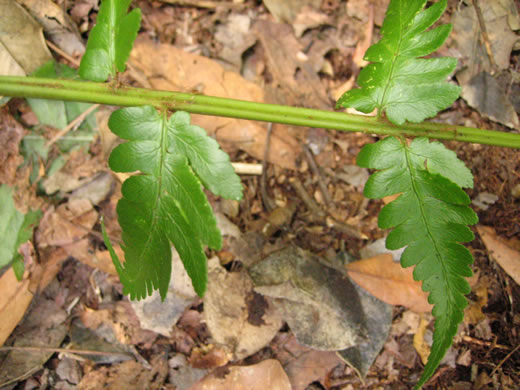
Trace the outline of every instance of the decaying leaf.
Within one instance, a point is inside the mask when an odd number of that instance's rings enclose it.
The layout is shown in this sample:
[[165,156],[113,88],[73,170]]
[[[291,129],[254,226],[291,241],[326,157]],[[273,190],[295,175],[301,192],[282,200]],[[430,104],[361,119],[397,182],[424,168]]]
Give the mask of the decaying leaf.
[[341,350],[362,342],[366,336],[365,318],[359,297],[355,288],[342,272],[321,263],[317,257],[296,247],[289,247],[272,254],[259,263],[253,266],[249,271],[255,285],[255,291],[263,295],[275,298],[275,306],[287,322],[301,344],[320,350]]
[[167,295],[164,301],[162,301],[159,292],[155,291],[149,296],[139,301],[131,301],[131,304],[141,324],[142,328],[151,330],[164,336],[169,337],[174,326],[186,308],[193,303],[197,299],[197,295],[194,290],[190,279],[177,252],[172,249],[172,269],[170,282]]
[[204,298],[204,319],[213,337],[216,342],[227,346],[234,355],[234,359],[240,359],[251,355],[269,343],[281,327],[282,321],[268,300],[253,291],[253,284],[246,271],[228,272],[220,265],[217,258],[209,259],[208,289]]
[[413,268],[402,268],[401,265],[393,260],[391,254],[382,254],[373,257],[353,262],[347,265],[347,271],[352,280],[376,297],[384,302],[394,305],[401,305],[417,312],[430,312],[432,308],[427,299],[428,295],[421,289],[421,283],[413,279]]

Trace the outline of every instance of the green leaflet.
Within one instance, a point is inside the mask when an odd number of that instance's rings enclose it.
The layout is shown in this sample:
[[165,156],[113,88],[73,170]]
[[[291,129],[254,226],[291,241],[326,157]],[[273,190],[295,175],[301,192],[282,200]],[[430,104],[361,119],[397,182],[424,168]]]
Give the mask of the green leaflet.
[[456,68],[456,58],[435,58],[425,59],[419,58],[430,54],[441,46],[451,31],[451,25],[442,25],[430,30],[426,30],[438,20],[446,8],[447,0],[442,0],[421,12],[427,0],[391,0],[381,29],[382,39],[367,50],[364,59],[370,62],[360,73],[357,82],[361,88],[353,89],[345,93],[337,102],[337,107],[352,107],[367,114],[377,108],[380,116],[384,111],[392,123],[400,125],[407,121],[418,123],[427,118],[435,116],[438,112],[448,107],[458,98],[461,89],[457,86],[448,83],[444,80]]
[[0,185],[0,237],[3,237],[0,241],[0,268],[12,263],[17,263],[16,274],[19,279],[23,273],[23,265],[22,256],[17,252],[20,245],[29,240],[32,236],[32,231],[35,225],[37,225],[41,217],[41,211],[30,211],[25,215],[16,210],[12,195],[12,189],[6,185]]
[[363,193],[369,198],[379,198],[400,193],[399,197],[381,210],[378,224],[382,228],[393,228],[387,238],[386,245],[388,249],[396,249],[407,246],[401,258],[402,267],[415,266],[414,279],[423,281],[423,289],[429,293],[429,302],[434,304],[433,314],[436,320],[432,347],[428,362],[416,388],[422,386],[433,374],[451,344],[463,315],[463,311],[467,303],[464,295],[470,292],[469,285],[464,278],[472,275],[470,266],[474,260],[469,251],[458,243],[471,241],[474,237],[468,226],[478,222],[477,216],[469,206],[470,199],[460,186],[472,187],[471,173],[455,155],[438,142],[430,142],[425,138],[416,138],[409,146],[395,137],[388,137],[374,144],[366,145],[358,155],[357,162],[359,166],[377,169],[367,182]]
[[216,141],[206,135],[203,129],[190,124],[189,113],[177,112],[168,119],[166,113],[160,114],[151,106],[120,109],[112,114],[109,121],[109,127],[115,134],[128,141],[116,147],[110,155],[109,166],[116,172],[142,172],[125,180],[122,189],[123,198],[118,203],[117,209],[124,245],[125,261],[122,265],[105,238],[126,293],[133,299],[144,298],[158,288],[163,299],[166,295],[171,274],[171,242],[175,246],[193,283],[196,292],[202,296],[206,288],[207,266],[203,245],[216,249],[221,247],[221,236],[208,201],[201,187],[201,182],[216,194],[237,200],[242,198],[242,189],[239,177],[235,174],[228,157],[219,147]]
[[103,0],[101,4],[97,18],[97,23],[91,31],[87,45],[86,51],[82,59],[79,70],[80,76],[84,79],[101,82],[106,81],[109,76],[114,79],[117,72],[123,72],[135,39],[140,26],[141,17],[141,13],[140,9],[135,9],[127,15],[126,13],[132,0]]

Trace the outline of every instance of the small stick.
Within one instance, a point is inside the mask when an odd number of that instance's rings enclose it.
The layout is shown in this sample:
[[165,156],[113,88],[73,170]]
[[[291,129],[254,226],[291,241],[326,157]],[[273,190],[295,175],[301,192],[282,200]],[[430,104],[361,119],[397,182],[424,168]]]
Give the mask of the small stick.
[[320,209],[320,208],[309,195],[303,186],[300,180],[296,177],[289,178],[289,182],[297,194],[301,199],[304,203],[309,211],[322,219],[325,215],[324,211]]
[[260,184],[261,195],[264,206],[268,212],[272,211],[277,207],[273,199],[268,195],[267,188],[267,163],[270,147],[270,143],[272,132],[273,123],[269,123],[268,125],[265,144],[264,154],[262,164],[262,174]]
[[237,163],[231,163],[231,164],[235,170],[236,173],[240,175],[262,175],[263,173],[263,168],[262,164],[248,163],[241,163],[235,162]]
[[491,378],[492,378],[496,371],[512,356],[515,352],[519,350],[520,346],[520,344],[518,344],[499,364],[494,368],[489,376]]
[[55,52],[67,60],[73,65],[78,69],[80,65],[80,61],[72,57],[68,54],[55,45],[55,44],[48,40],[46,40],[46,44]]
[[492,50],[484,19],[479,3],[479,0],[473,0],[473,5],[475,9],[477,16],[481,32],[482,37],[491,65],[492,69],[491,74],[495,74],[497,67]]
[[191,6],[198,8],[203,8],[212,9],[218,6],[227,7],[235,7],[243,4],[225,3],[216,1],[200,0],[157,0],[160,2],[176,5]]
[[316,176],[318,181],[318,185],[323,196],[323,199],[327,208],[330,208],[332,204],[332,201],[326,185],[312,153],[310,149],[307,145],[304,145],[303,149],[307,160],[311,169]]
[[482,346],[507,350],[510,350],[510,347],[504,345],[498,344],[492,342],[484,341],[470,337],[471,336],[463,336],[463,341],[469,342],[475,344]]
[[72,353],[82,355],[112,356],[117,356],[132,357],[132,355],[119,352],[111,352],[97,351],[83,350],[62,348],[42,347],[8,347],[0,347],[0,351],[11,351],[34,352],[40,352],[63,353]]
[[100,104],[94,104],[78,116],[72,121],[63,129],[56,134],[52,139],[47,142],[46,146],[49,147],[73,129],[77,128],[84,121],[86,117],[100,106]]

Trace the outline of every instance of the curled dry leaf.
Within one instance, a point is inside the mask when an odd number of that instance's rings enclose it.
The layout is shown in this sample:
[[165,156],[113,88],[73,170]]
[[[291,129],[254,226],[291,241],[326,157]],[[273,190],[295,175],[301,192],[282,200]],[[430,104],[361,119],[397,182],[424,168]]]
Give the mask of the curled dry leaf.
[[417,312],[430,312],[432,308],[427,299],[427,294],[421,289],[421,283],[413,279],[413,268],[402,268],[399,263],[394,262],[390,254],[383,254],[377,256],[350,263],[346,267],[349,276],[358,284],[373,295],[384,302],[394,305],[401,305]]

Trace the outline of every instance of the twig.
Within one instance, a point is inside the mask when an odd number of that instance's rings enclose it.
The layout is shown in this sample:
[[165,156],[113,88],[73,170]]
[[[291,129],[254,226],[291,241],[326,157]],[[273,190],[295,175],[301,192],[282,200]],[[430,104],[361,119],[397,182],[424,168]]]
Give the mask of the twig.
[[72,57],[68,54],[55,45],[55,44],[48,40],[46,40],[46,44],[55,52],[64,58],[77,68],[79,68],[80,64],[80,61]]
[[47,142],[46,146],[49,147],[73,129],[77,128],[84,121],[86,117],[100,106],[100,104],[95,104],[89,107],[89,108],[79,115],[72,121],[63,129],[56,134],[52,139]]
[[19,347],[15,346],[11,347],[7,346],[8,347],[0,347],[0,351],[11,351],[34,352],[40,352],[63,353],[71,353],[81,355],[111,356],[117,356],[132,357],[132,355],[121,352],[109,352],[99,351],[83,350],[62,348],[44,347]]
[[303,202],[309,211],[310,211],[315,215],[320,218],[324,218],[325,214],[309,195],[303,186],[300,180],[296,177],[289,178],[289,182],[297,194]]
[[327,208],[330,208],[332,204],[332,201],[326,185],[322,175],[317,165],[313,155],[310,149],[307,145],[304,145],[303,149],[306,158],[308,162],[311,169],[316,176],[317,177],[318,185],[323,196],[323,199]]
[[262,164],[262,174],[260,184],[261,195],[264,206],[268,212],[272,211],[277,207],[274,201],[269,195],[267,191],[267,162],[270,149],[270,143],[272,132],[273,123],[269,123],[268,125],[265,144],[264,154]]
[[507,350],[510,350],[510,347],[504,345],[493,343],[495,342],[484,341],[470,337],[471,336],[464,336],[462,340],[468,342],[482,346]]
[[520,344],[518,344],[499,364],[494,368],[489,376],[492,378],[496,371],[511,357],[514,353],[520,349]]
[[484,18],[479,4],[479,0],[472,0],[477,16],[484,45],[486,49],[487,54],[489,58],[492,70],[491,69],[491,74],[495,74],[497,67],[492,50],[492,49],[487,31]]
[[245,163],[231,163],[236,173],[240,175],[262,175],[264,170],[263,169],[263,164]]
[[176,5],[188,6],[192,6],[198,8],[202,8],[213,9],[219,6],[224,7],[234,7],[241,6],[244,4],[226,3],[217,1],[201,0],[157,0],[160,2]]

